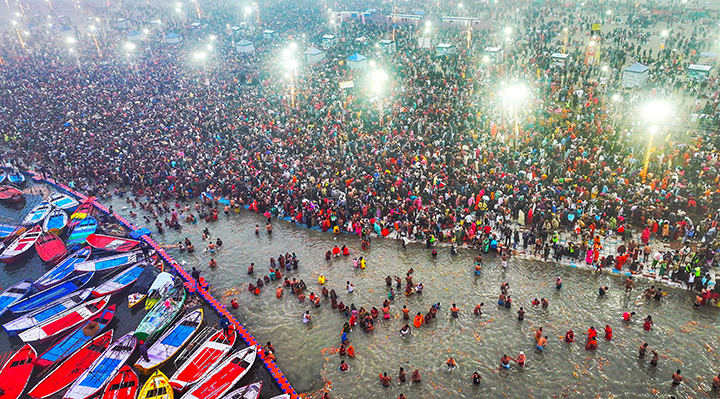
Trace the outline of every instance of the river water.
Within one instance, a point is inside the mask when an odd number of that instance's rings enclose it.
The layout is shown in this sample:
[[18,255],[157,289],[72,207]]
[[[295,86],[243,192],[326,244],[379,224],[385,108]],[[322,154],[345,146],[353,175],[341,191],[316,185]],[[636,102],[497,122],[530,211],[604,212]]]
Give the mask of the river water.
[[[371,250],[361,252],[359,238],[342,234],[335,241],[332,234],[301,228],[276,219],[271,237],[264,232],[265,217],[244,210],[239,214],[221,215],[219,222],[184,225],[183,230],[152,234],[157,242],[169,244],[189,237],[199,251],[192,255],[171,248],[167,251],[188,269],[198,267],[211,286],[211,292],[225,303],[236,297],[241,305],[233,312],[260,342],[273,341],[279,365],[298,392],[314,392],[327,385],[338,398],[396,398],[401,391],[409,398],[485,397],[490,398],[516,397],[543,398],[566,397],[667,397],[672,394],[680,398],[718,396],[708,388],[720,365],[717,351],[720,346],[717,309],[692,307],[692,296],[680,289],[669,289],[665,301],[644,303],[640,295],[648,284],[641,280],[636,291],[625,295],[620,276],[601,275],[532,260],[510,259],[508,270],[502,270],[496,257],[487,254],[481,276],[473,275],[473,250],[462,250],[455,257],[441,247],[436,260],[422,245],[410,244],[405,252],[397,241],[374,238]],[[269,258],[285,252],[297,253],[301,267],[288,275],[305,281],[310,291],[319,292],[318,275],[327,277],[327,288],[334,288],[346,304],[380,308],[388,292],[384,279],[386,275],[403,277],[409,268],[415,268],[414,281],[424,283],[424,294],[405,297],[401,292],[391,306],[392,320],[379,320],[372,335],[357,330],[348,335],[358,357],[347,360],[351,371],[341,374],[337,369],[341,359],[333,350],[339,346],[344,319],[325,302],[318,308],[298,301],[287,289],[282,299],[275,298],[275,284],[264,288],[260,296],[249,295],[246,286],[269,266]],[[412,314],[424,312],[435,302],[443,303],[436,321],[413,331],[409,338],[399,338],[402,305],[407,305]],[[0,284],[4,287],[21,279],[38,277],[43,270],[36,256],[21,264],[1,268]],[[584,351],[584,332],[592,325],[601,331],[608,323],[614,331],[614,340],[606,343],[601,332],[598,351]],[[383,388],[377,378],[384,371],[395,379],[399,367],[404,367],[408,375],[417,368],[423,379],[419,384],[393,382],[390,388]],[[202,230],[206,227],[225,244],[214,256],[219,264],[214,270],[207,267],[211,256],[203,251]],[[506,353],[513,357],[523,350],[528,359],[525,369],[498,370],[500,357]],[[509,281],[514,304],[512,310],[495,306],[501,282]],[[637,349],[645,341],[661,355],[658,367],[649,366],[649,359],[637,360]],[[116,197],[106,203],[138,225],[145,225],[142,211],[132,219],[124,199]],[[132,315],[123,304],[117,317],[121,320],[117,333],[132,329],[143,314]],[[352,256],[325,261],[323,254],[334,245],[348,245]],[[534,330],[542,325],[550,341],[543,354],[535,351]],[[671,387],[670,376],[679,367],[687,383],[676,389]],[[642,330],[642,317],[651,313],[656,324],[650,333]],[[625,311],[636,311],[640,317],[633,323],[623,324],[621,314]],[[549,309],[532,308],[530,301],[534,298],[549,298]],[[0,353],[20,347],[20,342],[1,340]],[[353,269],[351,257],[367,258],[367,269]],[[576,331],[576,344],[561,342],[567,329]],[[18,211],[1,207],[0,218],[18,217]],[[471,312],[478,302],[486,303],[484,314],[478,318]],[[453,302],[461,309],[459,319],[451,318],[448,310]],[[483,375],[479,387],[472,384],[469,376],[477,370]],[[448,357],[454,357],[459,367],[449,372],[444,364]],[[515,311],[522,305],[527,310],[526,321],[519,322]],[[597,298],[598,286],[611,286],[607,298]],[[314,322],[304,326],[300,316],[309,309]],[[256,275],[252,278],[245,273],[251,261],[256,264]],[[563,289],[556,291],[553,284],[557,275],[564,279]],[[268,380],[264,369],[255,366],[256,378]],[[351,281],[358,289],[348,295],[344,282]],[[261,234],[254,235],[255,223],[261,226]]]
[[[333,235],[295,226],[277,219],[271,236],[265,233],[265,217],[244,210],[239,214],[221,215],[219,222],[185,225],[182,230],[153,235],[157,242],[175,243],[188,236],[199,251],[192,255],[171,248],[168,252],[187,268],[198,267],[211,286],[214,295],[225,303],[236,297],[240,305],[234,314],[260,342],[272,341],[276,349],[277,362],[298,392],[315,392],[327,383],[338,398],[396,398],[400,392],[411,398],[484,397],[490,398],[619,397],[708,397],[712,378],[720,370],[718,308],[693,308],[691,295],[681,289],[668,289],[665,301],[644,303],[642,292],[649,284],[641,279],[635,292],[625,294],[621,277],[584,271],[532,260],[511,259],[508,269],[503,271],[494,255],[486,255],[481,276],[474,276],[473,250],[462,250],[455,257],[441,247],[436,260],[421,244],[409,245],[405,252],[396,240],[373,239],[371,250],[361,252],[359,239],[342,233],[335,241]],[[414,281],[424,283],[424,294],[405,297],[401,292],[391,306],[392,320],[379,320],[372,335],[354,330],[349,336],[358,356],[348,360],[350,371],[343,374],[336,369],[342,359],[332,350],[339,346],[344,319],[325,302],[318,309],[306,302],[301,304],[287,289],[283,298],[275,298],[275,283],[265,287],[259,297],[248,293],[247,286],[268,269],[269,258],[287,252],[296,252],[301,265],[288,276],[305,280],[309,290],[319,293],[318,275],[327,277],[327,287],[335,289],[344,303],[380,309],[388,291],[384,279],[386,275],[404,277],[408,268],[415,268]],[[410,337],[402,339],[398,332],[403,323],[400,309],[406,304],[412,313],[424,312],[435,302],[443,303],[436,322],[414,330]],[[423,379],[419,384],[393,382],[390,388],[382,388],[377,376],[385,371],[395,380],[399,367],[404,367],[408,375],[417,368]],[[211,271],[201,232],[207,226],[213,239],[221,237],[225,246],[214,255],[219,265]],[[523,350],[529,358],[525,368],[498,372],[500,357],[505,353],[513,357]],[[638,360],[638,348],[644,341],[661,354],[658,367],[649,366],[649,359]],[[501,282],[509,281],[514,304],[512,310],[496,306]],[[599,329],[599,350],[584,351],[585,332],[591,325]],[[324,253],[334,245],[350,247],[351,256],[325,261]],[[543,354],[535,350],[534,330],[542,326],[550,340]],[[676,389],[671,387],[670,376],[679,367],[687,383]],[[551,305],[546,309],[533,308],[530,303],[535,298],[547,297]],[[642,317],[652,314],[656,326],[649,332],[642,330]],[[362,256],[368,261],[366,270],[352,268],[351,258]],[[576,344],[566,344],[561,340],[568,328],[576,331]],[[622,321],[623,311],[636,311],[638,320],[627,324]],[[602,330],[607,323],[615,331],[612,342],[604,341]],[[113,199],[115,210],[128,216],[125,200]],[[474,387],[469,376],[476,370],[482,374],[482,384]],[[461,309],[459,319],[451,318],[448,310],[453,302]],[[472,311],[478,302],[486,303],[484,315],[477,317]],[[527,310],[526,321],[518,322],[516,311],[522,305]],[[460,366],[449,372],[444,364],[452,356]],[[309,326],[301,322],[304,311],[310,310],[313,321]],[[606,298],[598,298],[597,289],[601,286],[611,287]],[[257,269],[254,277],[247,276],[247,266],[253,261]],[[358,288],[352,295],[344,288],[348,280]],[[565,283],[558,292],[553,284],[558,275]],[[136,224],[143,225],[142,212],[137,210]],[[260,224],[260,235],[254,235],[255,224]]]

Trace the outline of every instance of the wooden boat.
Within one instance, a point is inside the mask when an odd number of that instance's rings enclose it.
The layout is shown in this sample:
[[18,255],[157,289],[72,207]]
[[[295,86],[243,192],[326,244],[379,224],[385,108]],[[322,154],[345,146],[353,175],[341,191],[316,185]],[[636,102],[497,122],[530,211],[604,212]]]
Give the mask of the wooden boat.
[[86,239],[91,246],[95,248],[118,252],[128,252],[140,246],[141,242],[136,240],[99,234],[90,234]]
[[148,350],[148,355],[149,361],[145,361],[142,357],[135,363],[135,368],[144,374],[148,374],[152,370],[161,366],[171,358],[187,344],[198,330],[201,325],[203,318],[203,309],[199,308],[181,318],[180,321],[166,331]]
[[88,198],[80,204],[77,208],[71,215],[70,222],[70,226],[73,226],[88,217],[90,217],[93,209],[92,199]]
[[77,276],[32,295],[8,307],[8,309],[15,315],[29,312],[42,307],[58,299],[70,294],[83,287],[88,283],[94,274],[90,273]]
[[139,384],[138,377],[134,370],[129,365],[124,365],[107,385],[102,395],[102,399],[135,399]]
[[199,380],[209,371],[215,368],[230,351],[234,346],[237,336],[237,332],[233,329],[227,337],[222,330],[218,331],[211,335],[179,366],[171,378],[170,383],[176,391],[182,391]]
[[89,368],[92,364],[108,347],[112,340],[113,332],[114,331],[110,330],[96,338],[88,341],[55,368],[27,393],[29,396],[36,399],[42,399],[47,398],[57,393],[71,385],[83,372]]
[[68,253],[64,243],[55,233],[48,231],[42,233],[35,243],[35,249],[39,256],[44,262],[53,263],[62,258]]
[[23,257],[31,253],[32,248],[41,235],[42,230],[39,226],[35,226],[22,234],[6,247],[0,256],[0,261],[6,264],[11,264],[19,260]]
[[283,394],[276,396],[269,399],[291,399],[291,395],[289,394]]
[[47,202],[42,202],[36,206],[27,214],[23,220],[22,224],[29,226],[42,223],[44,220],[52,210],[54,208]]
[[3,327],[10,336],[14,336],[25,330],[29,329],[40,324],[46,320],[51,318],[57,314],[73,308],[83,303],[90,295],[92,289],[85,289],[61,298],[43,307],[33,311],[4,324]]
[[62,234],[65,230],[67,226],[68,222],[68,216],[66,212],[60,209],[55,208],[51,211],[43,221],[43,230],[52,232],[56,234]]
[[110,294],[81,304],[77,306],[58,313],[52,317],[43,321],[35,326],[19,334],[19,338],[24,342],[31,342],[40,341],[54,337],[68,331],[89,320],[102,311],[108,305],[110,298]]
[[61,361],[73,353],[103,330],[113,319],[116,308],[114,304],[109,306],[98,315],[92,318],[84,324],[73,331],[53,345],[47,351],[37,358],[36,365],[40,367],[47,367]]
[[76,272],[107,272],[121,268],[138,262],[144,259],[144,255],[142,251],[135,251],[133,252],[123,253],[115,255],[92,259],[81,262],[74,265]]
[[2,183],[6,180],[7,176],[7,171],[3,169],[0,169],[0,183]]
[[148,290],[149,290],[152,284],[156,280],[155,267],[146,267],[132,287],[128,296],[128,307],[131,308],[139,304],[146,298]]
[[24,185],[26,181],[26,177],[25,176],[22,172],[18,171],[13,171],[7,174],[7,182],[11,183],[15,185],[20,186]]
[[151,399],[155,398],[162,399],[174,399],[174,394],[173,390],[169,384],[168,379],[159,369],[150,376],[143,386],[138,396],[138,399]]
[[263,384],[262,381],[250,384],[249,384],[227,394],[223,399],[257,399],[260,393],[261,388]]
[[24,197],[22,191],[12,186],[8,185],[2,185],[0,188],[0,202],[8,202],[13,203],[20,202]]
[[23,280],[11,286],[5,291],[0,295],[0,317],[8,310],[8,307],[21,300],[29,294],[33,289],[33,283],[29,280]]
[[98,227],[98,223],[96,219],[90,216],[79,221],[73,225],[71,223],[72,229],[68,236],[67,244],[71,246],[85,243],[87,237],[92,234],[96,231]]
[[77,209],[80,203],[74,198],[68,195],[60,193],[55,194],[51,195],[49,201],[53,206],[66,212],[70,212],[71,213]]
[[84,399],[99,393],[121,368],[134,351],[137,343],[132,331],[127,334],[116,341],[98,358],[93,363],[89,368],[84,371],[82,375],[77,378],[73,384],[63,396],[64,399]]
[[31,345],[27,344],[5,362],[0,370],[0,389],[3,392],[2,399],[15,399],[20,398],[31,376],[33,368],[33,363],[37,354],[34,348]]
[[173,276],[169,273],[165,272],[161,272],[156,278],[150,287],[147,293],[147,299],[145,305],[145,309],[148,310],[152,309],[155,305],[159,301],[173,288],[174,284]]
[[35,281],[33,284],[41,290],[59,283],[75,272],[74,266],[75,264],[86,260],[90,257],[91,253],[90,247],[84,247],[67,256],[63,259],[59,261],[57,265]]
[[0,223],[0,239],[4,239],[8,237],[14,233],[18,228],[19,226],[8,224]]
[[231,355],[217,367],[208,373],[183,396],[183,399],[219,399],[233,387],[250,369],[254,363],[257,352],[255,347],[248,347]]
[[178,288],[174,290],[166,297],[149,311],[141,321],[135,331],[135,336],[141,340],[147,340],[152,339],[158,336],[172,323],[182,310],[186,297],[186,292],[181,283]]
[[18,237],[28,230],[29,229],[25,226],[18,226],[15,230],[0,241],[0,253],[4,251],[7,247],[9,245]]
[[141,262],[133,265],[97,287],[93,290],[92,294],[95,298],[105,295],[111,295],[120,291],[135,283],[145,267],[149,267],[146,262]]

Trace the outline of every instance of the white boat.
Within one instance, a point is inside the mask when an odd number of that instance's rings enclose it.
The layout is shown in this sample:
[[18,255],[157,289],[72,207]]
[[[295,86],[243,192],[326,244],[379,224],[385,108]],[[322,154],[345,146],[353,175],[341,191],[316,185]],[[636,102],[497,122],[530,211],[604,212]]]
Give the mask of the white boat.
[[59,283],[74,273],[74,265],[88,259],[91,254],[91,250],[88,246],[80,249],[64,258],[52,269],[36,280],[33,284],[40,289],[44,289]]
[[144,259],[144,255],[142,251],[135,251],[133,252],[123,253],[115,255],[93,259],[87,260],[74,265],[76,272],[105,272],[113,270],[136,263]]
[[261,388],[263,384],[262,381],[250,384],[249,384],[227,394],[223,399],[257,399],[260,393]]
[[51,196],[49,200],[50,204],[51,204],[57,208],[64,210],[62,211],[70,212],[74,211],[79,205],[79,202],[74,198],[68,195],[60,193],[56,193]]
[[109,380],[117,373],[134,351],[137,343],[136,339],[133,330],[116,341],[78,378],[63,396],[64,399],[84,399],[94,395],[103,389]]
[[174,286],[174,281],[173,276],[169,273],[165,272],[161,272],[157,276],[147,292],[147,298],[145,306],[145,310],[149,310]]
[[41,202],[29,212],[23,220],[22,225],[32,225],[40,223],[45,219],[53,208],[53,206],[48,202]]
[[92,288],[87,288],[83,290],[75,292],[59,299],[41,308],[35,310],[16,319],[4,324],[3,327],[10,336],[16,335],[23,331],[33,327],[61,312],[79,305],[85,301],[91,294]]
[[219,399],[224,395],[243,378],[252,367],[256,358],[257,351],[255,347],[249,347],[230,355],[226,360],[208,374],[188,391],[182,398],[185,399]]
[[161,366],[178,352],[194,335],[198,331],[203,319],[203,309],[199,308],[181,318],[177,323],[170,328],[148,349],[148,355],[149,361],[145,361],[142,357],[135,363],[135,368],[147,375],[153,369]]
[[13,241],[4,249],[0,255],[0,260],[7,265],[19,260],[31,252],[42,233],[42,229],[38,226],[32,228],[27,230]]
[[130,267],[108,280],[98,286],[92,293],[94,297],[98,297],[109,294],[114,294],[117,292],[122,290],[135,282],[146,266],[149,267],[147,262],[140,262]]
[[237,338],[237,331],[233,328],[226,337],[222,330],[211,330],[204,336],[207,337],[200,346],[196,350],[192,351],[200,342],[194,342],[185,349],[185,352],[179,355],[176,364],[180,361],[181,365],[177,369],[171,378],[170,383],[173,388],[178,391],[183,391],[189,386],[200,380],[207,372],[214,369],[225,357],[233,347]]
[[106,296],[92,300],[58,313],[52,317],[43,321],[39,324],[19,334],[19,338],[25,343],[38,341],[57,336],[85,322],[101,312],[108,304],[110,299],[110,294]]

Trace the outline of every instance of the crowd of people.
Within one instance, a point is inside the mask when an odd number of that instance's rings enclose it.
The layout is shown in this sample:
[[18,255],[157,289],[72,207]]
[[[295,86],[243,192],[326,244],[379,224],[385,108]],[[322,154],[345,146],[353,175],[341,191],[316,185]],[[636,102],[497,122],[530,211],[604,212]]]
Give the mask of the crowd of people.
[[[446,10],[431,2],[419,4],[429,25],[393,24],[388,3],[344,3],[351,12],[373,6],[376,15],[368,21],[335,17],[321,2],[302,1],[262,4],[258,21],[249,21],[243,35],[255,43],[254,54],[238,54],[231,50],[238,35],[229,29],[237,17],[230,4],[204,4],[200,28],[174,16],[170,5],[134,5],[117,10],[98,3],[85,10],[101,18],[99,37],[85,25],[76,26],[72,54],[54,30],[35,29],[25,38],[13,29],[2,33],[1,55],[3,159],[18,168],[31,168],[94,196],[131,193],[158,231],[200,221],[213,222],[219,214],[248,209],[268,216],[267,233],[272,234],[271,216],[290,218],[295,224],[359,236],[368,249],[372,233],[422,242],[430,248],[443,243],[498,252],[506,262],[519,251],[557,260],[569,257],[591,265],[640,272],[650,270],[658,277],[681,281],[699,292],[697,305],[717,304],[718,290],[709,272],[720,263],[717,227],[720,217],[720,157],[717,132],[720,121],[717,71],[698,81],[685,76],[689,63],[716,63],[706,52],[713,49],[716,10],[699,8],[686,13],[680,4],[617,4],[611,17],[598,3],[568,8],[556,2],[510,4],[475,2],[463,11],[487,20],[472,31],[438,22]],[[339,37],[324,61],[295,68],[285,50],[316,45],[328,31]],[[148,31],[147,43],[132,51],[124,45],[126,34],[110,24],[121,16],[137,27],[162,14],[163,31]],[[623,68],[638,61],[652,68],[647,88],[629,90],[621,85]],[[670,100],[675,111],[644,123],[639,111],[647,101]],[[434,49],[418,46],[419,37],[455,44],[456,52],[438,57]],[[356,51],[373,59],[369,71],[350,69],[343,60]],[[255,294],[274,277],[281,279],[282,264],[250,287]],[[523,84],[528,94],[521,104],[513,103],[506,89]],[[281,287],[290,287],[300,300],[306,287],[302,281],[285,280]],[[502,60],[486,60],[483,49],[501,44]],[[602,47],[603,58],[587,59],[588,39]],[[185,39],[179,45],[164,44],[160,39],[173,30]],[[375,41],[393,37],[396,51],[378,50]],[[565,66],[555,65],[550,54],[565,51],[569,56]],[[604,237],[621,236],[618,248],[603,248]],[[280,38],[261,40],[263,28],[276,29]],[[376,69],[387,73],[387,82],[372,82]],[[294,256],[284,254],[285,267],[298,265]],[[338,89],[338,82],[354,81],[354,89]],[[201,61],[196,49],[208,49],[209,57]],[[364,329],[372,328],[372,321],[357,317]],[[195,212],[182,202],[197,201]]]

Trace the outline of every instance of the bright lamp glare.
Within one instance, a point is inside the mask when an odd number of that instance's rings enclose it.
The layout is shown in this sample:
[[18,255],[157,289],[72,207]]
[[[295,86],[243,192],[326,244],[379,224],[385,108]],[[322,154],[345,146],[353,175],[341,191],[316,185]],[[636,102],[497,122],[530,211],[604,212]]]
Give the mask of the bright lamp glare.
[[663,101],[653,101],[649,102],[642,106],[641,110],[643,119],[649,122],[654,122],[661,121],[665,119],[669,116],[672,111],[672,107],[667,102]]
[[516,105],[527,99],[528,91],[526,86],[522,84],[514,84],[506,87],[502,94],[503,102],[507,105]]

